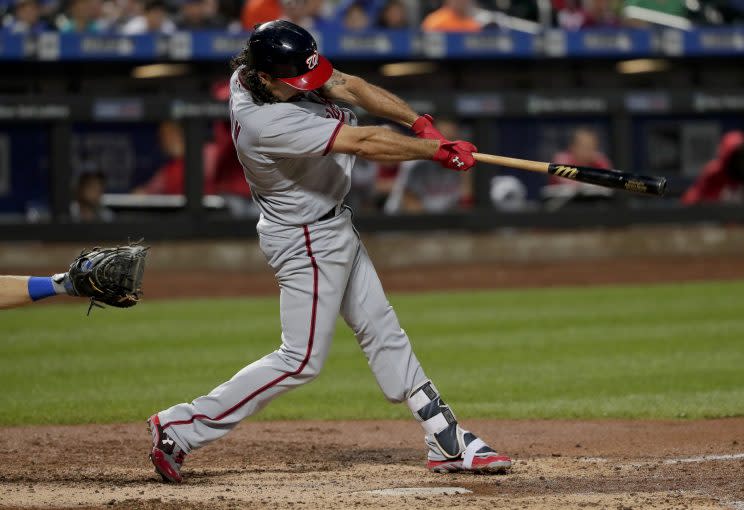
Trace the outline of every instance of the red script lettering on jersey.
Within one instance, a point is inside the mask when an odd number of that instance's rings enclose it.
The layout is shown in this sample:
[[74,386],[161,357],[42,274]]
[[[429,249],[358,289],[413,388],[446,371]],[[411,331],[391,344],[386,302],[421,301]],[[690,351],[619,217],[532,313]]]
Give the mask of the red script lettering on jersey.
[[233,143],[237,146],[238,142],[239,141],[237,141],[241,131],[241,125],[236,120],[233,125],[232,135]]
[[336,105],[332,103],[327,103],[325,108],[326,112],[326,118],[333,118],[342,121],[346,121],[344,112]]

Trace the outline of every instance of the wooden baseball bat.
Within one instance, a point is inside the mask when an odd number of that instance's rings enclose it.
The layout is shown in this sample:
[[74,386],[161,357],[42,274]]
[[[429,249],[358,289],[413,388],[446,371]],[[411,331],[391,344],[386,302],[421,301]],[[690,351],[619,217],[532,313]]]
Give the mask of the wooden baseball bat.
[[528,171],[546,173],[573,180],[616,189],[620,189],[648,195],[663,196],[666,190],[666,179],[663,177],[645,176],[633,174],[616,170],[608,170],[590,167],[563,165],[553,163],[533,161],[481,153],[473,153],[474,159],[479,162],[498,165]]
[[[615,170],[608,170],[590,167],[562,165],[554,163],[540,162],[483,153],[473,153],[474,159],[479,162],[503,166],[516,169],[528,171],[546,173],[569,179],[610,188],[618,189],[656,196],[661,196],[665,194],[667,182],[665,177],[644,176]],[[401,124],[410,128],[412,123],[403,121]]]

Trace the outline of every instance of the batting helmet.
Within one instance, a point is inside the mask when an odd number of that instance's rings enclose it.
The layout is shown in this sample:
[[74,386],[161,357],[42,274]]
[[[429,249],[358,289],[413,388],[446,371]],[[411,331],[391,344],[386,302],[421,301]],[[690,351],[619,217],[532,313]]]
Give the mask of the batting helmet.
[[307,91],[319,88],[329,79],[333,71],[333,67],[329,61],[318,53],[316,42],[310,33],[303,28],[288,21],[276,20],[258,25],[250,37],[247,44],[249,68],[264,72],[299,90]]

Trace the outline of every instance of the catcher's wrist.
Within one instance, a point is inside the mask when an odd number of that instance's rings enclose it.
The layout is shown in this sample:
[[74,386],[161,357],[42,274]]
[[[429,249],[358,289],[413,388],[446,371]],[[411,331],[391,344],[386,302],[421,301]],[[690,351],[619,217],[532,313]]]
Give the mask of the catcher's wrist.
[[37,301],[46,298],[66,293],[63,286],[54,281],[53,277],[28,277],[27,286],[28,297],[33,301]]
[[59,273],[52,276],[51,279],[54,284],[56,289],[58,289],[58,294],[65,294],[73,296],[77,296],[78,295],[75,291],[68,273]]

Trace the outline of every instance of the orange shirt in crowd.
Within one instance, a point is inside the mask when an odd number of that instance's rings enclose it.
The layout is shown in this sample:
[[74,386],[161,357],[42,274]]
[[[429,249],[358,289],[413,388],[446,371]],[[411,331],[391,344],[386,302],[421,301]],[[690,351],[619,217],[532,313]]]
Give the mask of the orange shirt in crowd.
[[241,22],[243,27],[249,30],[253,29],[254,25],[277,19],[282,17],[283,13],[279,0],[249,0],[244,3],[241,15]]
[[474,32],[482,30],[481,24],[471,17],[463,17],[450,8],[445,6],[429,14],[424,20],[422,24],[422,29],[426,31],[453,32]]

